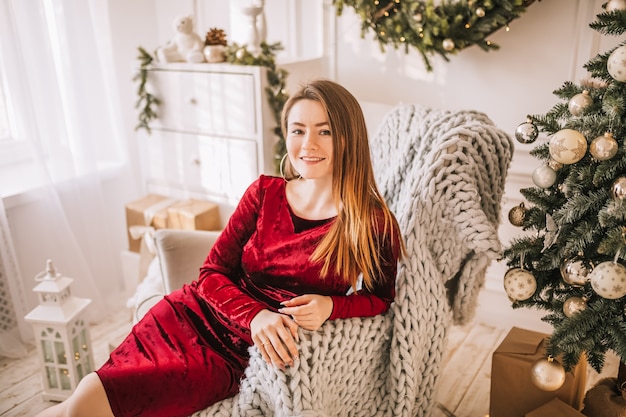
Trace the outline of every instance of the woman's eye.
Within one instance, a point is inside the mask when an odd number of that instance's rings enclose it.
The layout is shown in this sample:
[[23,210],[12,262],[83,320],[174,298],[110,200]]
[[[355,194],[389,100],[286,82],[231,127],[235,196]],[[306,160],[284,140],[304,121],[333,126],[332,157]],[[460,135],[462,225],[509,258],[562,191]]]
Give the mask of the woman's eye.
[[331,131],[329,130],[322,130],[321,132],[320,130],[320,135],[331,135]]
[[304,132],[300,129],[293,129],[291,133],[297,135],[299,135],[303,133]]

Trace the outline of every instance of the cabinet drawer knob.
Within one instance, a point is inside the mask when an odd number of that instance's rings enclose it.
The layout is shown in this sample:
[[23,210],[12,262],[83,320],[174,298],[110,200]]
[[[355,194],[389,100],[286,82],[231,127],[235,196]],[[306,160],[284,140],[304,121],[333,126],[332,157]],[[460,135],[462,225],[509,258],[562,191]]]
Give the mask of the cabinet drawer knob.
[[190,104],[195,106],[197,103],[197,99],[194,97],[192,97],[188,99],[189,104]]

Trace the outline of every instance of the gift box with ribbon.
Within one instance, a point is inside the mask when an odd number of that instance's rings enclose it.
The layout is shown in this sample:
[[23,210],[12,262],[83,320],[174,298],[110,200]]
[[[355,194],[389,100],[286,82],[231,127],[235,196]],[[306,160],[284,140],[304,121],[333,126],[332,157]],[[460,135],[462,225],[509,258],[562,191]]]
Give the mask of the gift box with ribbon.
[[217,204],[205,200],[189,199],[176,202],[167,208],[167,228],[190,230],[221,230],[220,220],[219,207]]
[[556,398],[576,410],[580,410],[585,392],[586,376],[586,362],[583,358],[571,371],[565,373],[565,382],[557,389],[553,391],[542,390],[532,382],[531,369],[536,362],[545,357],[546,340],[549,335],[544,333],[513,327],[492,355],[492,365],[490,399],[490,417],[523,417],[529,412],[543,405]]
[[177,202],[178,200],[156,194],[148,194],[137,200],[128,203],[125,207],[129,250],[133,252],[139,253],[144,235],[152,233],[155,229],[168,227],[167,222],[167,208]]

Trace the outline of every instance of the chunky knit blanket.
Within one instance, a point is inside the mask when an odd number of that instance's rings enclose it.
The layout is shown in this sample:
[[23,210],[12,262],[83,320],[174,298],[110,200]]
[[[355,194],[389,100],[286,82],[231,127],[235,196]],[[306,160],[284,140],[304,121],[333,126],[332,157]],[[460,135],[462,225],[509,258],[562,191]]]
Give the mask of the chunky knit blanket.
[[463,324],[472,319],[488,265],[499,256],[501,248],[497,233],[505,178],[512,155],[512,141],[483,114],[471,111],[449,112],[402,104],[389,112],[371,141],[372,153],[378,185],[398,219],[409,253],[399,266],[396,299],[389,312],[378,317],[328,321],[316,332],[300,330],[300,358],[293,366],[284,371],[268,366],[254,347],[250,348],[251,358],[239,394],[198,413],[194,417],[217,416],[337,417],[378,416],[402,417],[429,416],[433,409],[436,385],[448,328],[452,323]]

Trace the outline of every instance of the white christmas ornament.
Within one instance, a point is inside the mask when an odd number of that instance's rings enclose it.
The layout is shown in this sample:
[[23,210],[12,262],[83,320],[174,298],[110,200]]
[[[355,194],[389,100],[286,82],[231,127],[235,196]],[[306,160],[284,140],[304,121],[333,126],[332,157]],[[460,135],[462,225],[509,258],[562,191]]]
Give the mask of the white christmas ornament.
[[574,164],[583,158],[587,149],[587,142],[584,136],[578,131],[571,129],[562,129],[554,134],[550,140],[549,145],[549,151],[552,158],[558,162],[565,164]]
[[610,261],[606,261],[596,266],[590,274],[590,279],[593,290],[602,297],[608,299],[617,299],[626,295],[626,267],[616,262]]
[[548,188],[552,186],[555,182],[557,177],[557,173],[551,168],[547,165],[542,165],[534,170],[532,174],[532,179],[535,184],[536,185],[541,188]]
[[513,300],[521,301],[529,299],[535,292],[537,288],[537,283],[535,278],[532,273],[521,268],[513,268],[505,273],[504,280],[504,288],[507,295]]
[[626,45],[623,45],[614,50],[610,55],[607,61],[607,69],[612,78],[613,78],[617,81],[626,82]]
[[626,0],[609,0],[606,4],[604,9],[608,12],[619,10],[626,10]]

